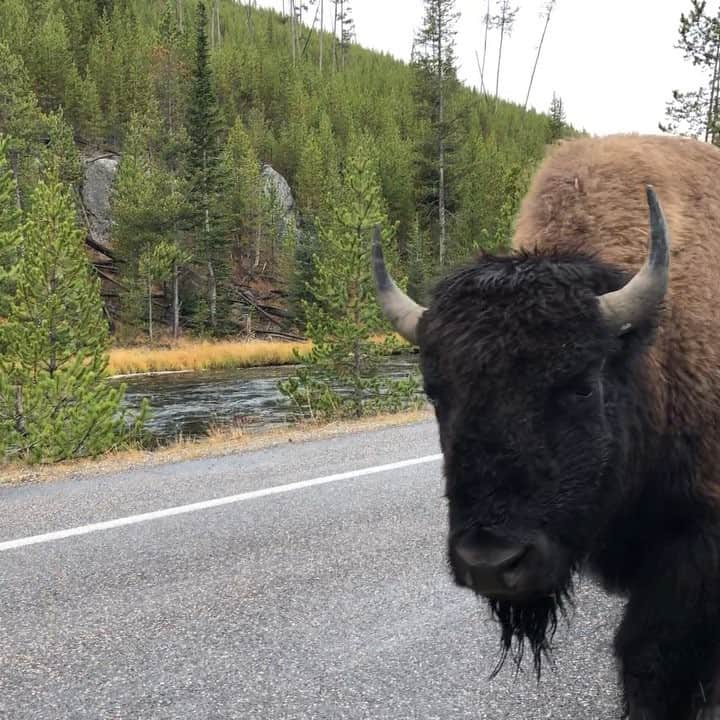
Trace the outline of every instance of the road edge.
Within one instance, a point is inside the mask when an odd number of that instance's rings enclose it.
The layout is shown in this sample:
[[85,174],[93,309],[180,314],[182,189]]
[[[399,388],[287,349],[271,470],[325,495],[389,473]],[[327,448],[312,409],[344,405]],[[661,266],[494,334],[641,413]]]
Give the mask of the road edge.
[[35,465],[17,464],[0,465],[0,488],[65,480],[72,478],[81,479],[89,476],[155,466],[195,459],[219,457],[253,451],[288,443],[305,443],[360,432],[427,422],[434,419],[433,411],[428,407],[423,409],[324,423],[307,423],[290,424],[272,428],[250,429],[229,429],[207,437],[180,440],[166,447],[155,450],[131,450],[112,452],[96,459],[86,458],[50,464]]

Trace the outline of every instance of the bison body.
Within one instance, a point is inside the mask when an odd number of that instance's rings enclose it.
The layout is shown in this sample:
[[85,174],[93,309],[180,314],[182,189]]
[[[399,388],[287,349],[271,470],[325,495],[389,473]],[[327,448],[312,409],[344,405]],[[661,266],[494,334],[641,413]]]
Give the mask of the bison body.
[[720,715],[720,420],[720,149],[690,139],[632,135],[567,141],[553,147],[536,174],[519,213],[511,253],[505,256],[486,255],[452,272],[436,286],[429,308],[417,306],[399,290],[385,271],[376,236],[375,273],[380,303],[399,331],[418,344],[426,392],[435,408],[444,460],[449,519],[448,560],[455,582],[485,597],[500,624],[503,653],[519,653],[529,643],[538,672],[560,613],[572,596],[572,580],[577,571],[594,574],[607,590],[627,596],[627,605],[614,642],[628,713],[632,720],[692,720],[700,710],[707,718]]

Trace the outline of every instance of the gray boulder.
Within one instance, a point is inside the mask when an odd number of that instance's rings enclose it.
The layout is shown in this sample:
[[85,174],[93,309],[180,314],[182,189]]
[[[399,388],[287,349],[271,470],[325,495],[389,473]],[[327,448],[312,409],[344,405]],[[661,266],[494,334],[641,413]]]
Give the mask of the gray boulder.
[[268,164],[263,164],[261,171],[261,176],[264,183],[264,192],[270,199],[274,215],[277,221],[278,233],[291,232],[295,233],[298,228],[298,220],[295,203],[290,187],[285,178]]
[[110,211],[110,196],[113,182],[116,176],[120,160],[119,156],[104,154],[100,156],[84,158],[84,175],[82,191],[82,197],[94,239],[100,242],[108,243],[110,239],[111,216]]

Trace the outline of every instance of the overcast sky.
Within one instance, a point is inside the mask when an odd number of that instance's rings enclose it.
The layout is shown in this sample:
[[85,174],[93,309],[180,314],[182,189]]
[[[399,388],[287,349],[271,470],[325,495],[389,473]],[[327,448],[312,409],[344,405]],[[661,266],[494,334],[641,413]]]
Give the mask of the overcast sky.
[[[566,108],[567,120],[576,127],[595,134],[618,132],[659,132],[656,124],[664,118],[665,106],[673,88],[691,89],[703,82],[698,73],[674,46],[677,42],[680,13],[688,11],[690,0],[557,0],[549,25],[528,105],[542,111],[548,110],[554,91],[560,95]],[[357,41],[364,46],[385,51],[403,60],[409,60],[413,36],[422,21],[424,0],[351,0],[357,31]],[[504,42],[500,81],[500,96],[523,104],[542,30],[545,0],[514,0],[513,5],[520,6],[512,36]],[[461,81],[479,88],[480,78],[474,51],[482,56],[483,28],[481,22],[487,0],[455,0],[462,19],[458,24],[457,51]],[[495,32],[489,41],[486,80],[494,92],[498,40]],[[258,0],[258,5],[282,10],[283,0]],[[491,0],[491,8],[496,8],[497,0]],[[708,7],[718,7],[712,0]]]

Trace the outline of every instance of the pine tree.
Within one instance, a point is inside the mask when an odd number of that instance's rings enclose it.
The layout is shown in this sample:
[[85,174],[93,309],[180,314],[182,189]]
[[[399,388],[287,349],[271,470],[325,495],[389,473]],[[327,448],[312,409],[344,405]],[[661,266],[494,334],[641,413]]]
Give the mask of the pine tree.
[[183,56],[184,52],[182,35],[177,24],[175,4],[174,0],[167,0],[160,20],[159,39],[153,46],[151,71],[154,82],[155,93],[169,141],[177,144],[184,118],[187,114],[186,99],[188,94],[187,79],[187,68]]
[[693,91],[682,92],[676,89],[672,91],[672,100],[666,103],[667,124],[659,123],[661,131],[701,137],[706,141],[720,146],[720,8],[713,17],[708,13],[705,0],[691,0],[690,12],[680,16],[679,42],[676,48],[682,50],[684,58],[691,61],[693,66],[700,68],[707,78],[706,86]]
[[423,115],[429,116],[432,136],[435,146],[435,170],[431,182],[437,181],[437,213],[439,229],[438,261],[441,266],[445,263],[448,240],[447,235],[447,192],[448,144],[450,125],[447,112],[450,97],[457,87],[455,48],[456,25],[459,15],[455,8],[455,0],[425,0],[425,12],[423,24],[415,39],[413,63],[419,72],[420,92],[421,99],[420,110]]
[[[11,169],[7,159],[9,144],[9,139],[0,134],[0,319],[7,318],[10,308],[10,301],[15,291],[15,278],[20,247],[20,212],[17,206],[17,200],[16,187]],[[2,353],[2,347],[0,343],[0,356]]]
[[240,118],[237,118],[229,133],[222,155],[222,160],[227,181],[227,191],[225,195],[225,201],[227,205],[226,216],[233,234],[237,239],[237,245],[245,256],[249,255],[252,247],[254,256],[253,267],[260,265],[260,258],[265,228],[260,165],[248,134]]
[[[75,227],[75,210],[69,194],[54,174],[38,183],[32,197],[31,210],[23,229],[22,255],[17,272],[17,290],[7,322],[2,327],[3,356],[0,360],[0,447],[3,455],[17,455],[33,461],[56,460],[84,455],[95,455],[128,441],[129,436],[122,404],[124,388],[111,388],[106,381],[108,328],[103,316],[98,281],[93,278],[85,253],[82,233]],[[146,410],[145,406],[133,428],[133,432],[140,430]]]
[[[189,262],[189,253],[185,251],[181,226],[187,213],[184,197],[184,186],[177,177],[159,164],[157,144],[163,137],[160,116],[151,110],[143,117],[132,115],[125,150],[114,185],[111,200],[113,220],[113,239],[116,251],[123,260],[121,279],[125,288],[121,296],[121,308],[124,324],[133,327],[147,317],[142,300],[147,284],[148,268],[152,267],[151,280],[172,279],[171,320],[174,338],[179,334],[179,295],[178,291],[179,273]],[[158,273],[155,258],[156,247],[162,243],[175,247],[175,258],[171,274]],[[145,258],[145,272],[141,271],[139,260]]]
[[189,140],[188,166],[190,187],[190,205],[195,211],[192,220],[192,227],[197,239],[196,257],[204,257],[207,274],[207,303],[208,323],[213,331],[218,330],[218,287],[229,274],[229,249],[223,233],[222,200],[223,181],[219,143],[221,125],[217,100],[213,88],[209,61],[207,31],[207,13],[204,2],[200,1],[197,5],[196,49],[193,72],[188,124]]
[[317,132],[310,132],[307,137],[305,145],[301,150],[295,184],[299,207],[302,213],[309,217],[317,215],[321,206],[329,179],[325,173],[324,153]]
[[12,173],[16,182],[16,204],[21,207],[24,193],[28,191],[34,182],[35,168],[35,156],[38,148],[37,137],[41,135],[45,118],[39,107],[25,66],[21,58],[10,49],[4,42],[0,42],[0,133],[7,135],[9,144],[6,150]]
[[361,144],[348,161],[339,195],[331,200],[329,218],[320,225],[319,252],[314,259],[314,277],[307,286],[313,301],[303,301],[306,320],[306,333],[313,343],[313,347],[301,370],[294,376],[279,384],[281,391],[291,399],[299,412],[314,419],[349,415],[360,416],[369,411],[396,409],[411,401],[418,386],[415,377],[404,380],[383,380],[378,374],[379,362],[393,345],[391,338],[384,345],[373,341],[372,333],[384,326],[374,295],[370,258],[370,230],[379,225],[386,246],[390,245],[394,229],[390,226],[379,186],[374,162],[370,160],[369,143]]
[[563,137],[565,133],[566,124],[565,123],[565,113],[562,99],[553,92],[553,97],[551,103],[549,114],[548,125],[549,142],[553,142]]
[[5,0],[0,5],[0,42],[4,42],[9,48],[15,51],[27,46],[28,31],[30,27],[30,19],[26,2],[23,0]]
[[147,321],[149,342],[153,343],[153,287],[155,283],[167,280],[173,280],[173,334],[176,339],[178,335],[178,327],[177,314],[179,310],[177,296],[178,268],[188,263],[191,259],[190,254],[182,250],[173,242],[166,240],[160,240],[156,245],[146,247],[138,259],[138,273],[145,283],[147,303]]
[[118,64],[115,52],[113,36],[108,16],[103,16],[100,21],[94,37],[88,50],[88,63],[86,71],[88,80],[93,83],[98,94],[101,122],[99,130],[102,136],[109,141],[114,141],[119,138],[121,134],[118,107],[119,103],[118,94],[119,83],[117,77],[123,69]]

